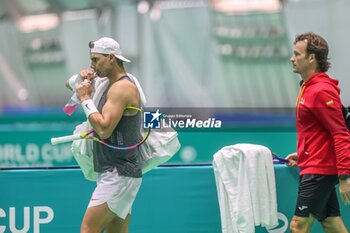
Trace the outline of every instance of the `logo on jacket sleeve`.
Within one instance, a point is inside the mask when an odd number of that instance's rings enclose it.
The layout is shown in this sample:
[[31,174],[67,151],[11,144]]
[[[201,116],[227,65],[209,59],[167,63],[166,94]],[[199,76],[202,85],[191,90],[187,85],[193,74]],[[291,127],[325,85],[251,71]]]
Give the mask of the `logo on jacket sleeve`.
[[334,101],[332,100],[330,100],[325,103],[328,105],[334,104]]

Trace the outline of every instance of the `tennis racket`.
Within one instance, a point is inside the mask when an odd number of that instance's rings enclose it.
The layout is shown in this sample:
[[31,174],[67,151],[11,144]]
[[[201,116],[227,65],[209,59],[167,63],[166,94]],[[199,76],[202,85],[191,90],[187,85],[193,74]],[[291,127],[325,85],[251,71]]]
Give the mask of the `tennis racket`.
[[150,133],[151,129],[149,128],[148,130],[141,141],[133,145],[124,147],[120,146],[116,146],[109,144],[104,140],[94,136],[91,134],[95,131],[92,129],[81,134],[76,134],[65,136],[53,138],[51,138],[51,145],[55,145],[81,139],[87,139],[95,141],[100,143],[112,149],[119,150],[128,150],[133,149],[139,146],[146,141]]
[[282,164],[283,163],[289,163],[289,160],[284,158],[279,157],[278,155],[272,152],[273,162]]
[[[76,134],[59,137],[51,138],[51,144],[54,145],[60,144],[62,143],[71,142],[75,140],[83,139],[87,139],[95,141],[100,143],[112,149],[119,150],[130,150],[135,148],[139,146],[146,141],[150,133],[151,129],[152,128],[148,128],[148,130],[141,141],[133,145],[124,147],[120,146],[116,146],[109,144],[104,140],[97,137],[93,136],[94,129],[84,132],[81,134]],[[135,107],[131,106],[127,106],[126,109],[130,109],[135,110],[142,112],[142,109]]]

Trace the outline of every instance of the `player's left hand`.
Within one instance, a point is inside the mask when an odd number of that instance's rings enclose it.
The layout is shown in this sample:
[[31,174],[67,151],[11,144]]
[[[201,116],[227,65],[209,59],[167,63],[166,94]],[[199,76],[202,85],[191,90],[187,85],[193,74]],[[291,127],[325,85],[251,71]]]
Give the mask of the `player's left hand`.
[[84,81],[79,84],[76,84],[75,89],[76,87],[76,93],[80,100],[81,101],[85,101],[83,100],[89,99],[91,98],[92,90],[91,80],[85,79]]
[[345,206],[346,205],[350,205],[350,178],[345,179],[347,180],[339,180],[339,192],[342,200]]
[[292,167],[296,167],[297,165],[297,158],[298,160],[297,152],[293,152],[295,153],[292,153],[286,156],[285,159],[286,159],[290,162],[287,163],[287,166]]

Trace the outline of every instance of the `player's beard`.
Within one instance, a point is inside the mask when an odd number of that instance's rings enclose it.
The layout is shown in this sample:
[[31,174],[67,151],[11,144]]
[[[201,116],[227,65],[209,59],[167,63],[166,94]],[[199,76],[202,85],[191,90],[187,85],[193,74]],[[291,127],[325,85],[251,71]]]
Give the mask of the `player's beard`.
[[94,72],[97,77],[105,77],[100,75],[102,75],[100,71],[96,69],[95,68]]

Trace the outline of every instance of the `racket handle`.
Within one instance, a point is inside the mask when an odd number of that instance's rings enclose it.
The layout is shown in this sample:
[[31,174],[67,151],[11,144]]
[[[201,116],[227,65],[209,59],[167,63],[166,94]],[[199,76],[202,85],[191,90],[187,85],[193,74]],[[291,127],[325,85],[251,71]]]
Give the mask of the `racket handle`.
[[81,134],[72,134],[74,135],[63,136],[61,137],[51,138],[51,144],[54,145],[62,143],[69,142],[79,139],[81,139]]

